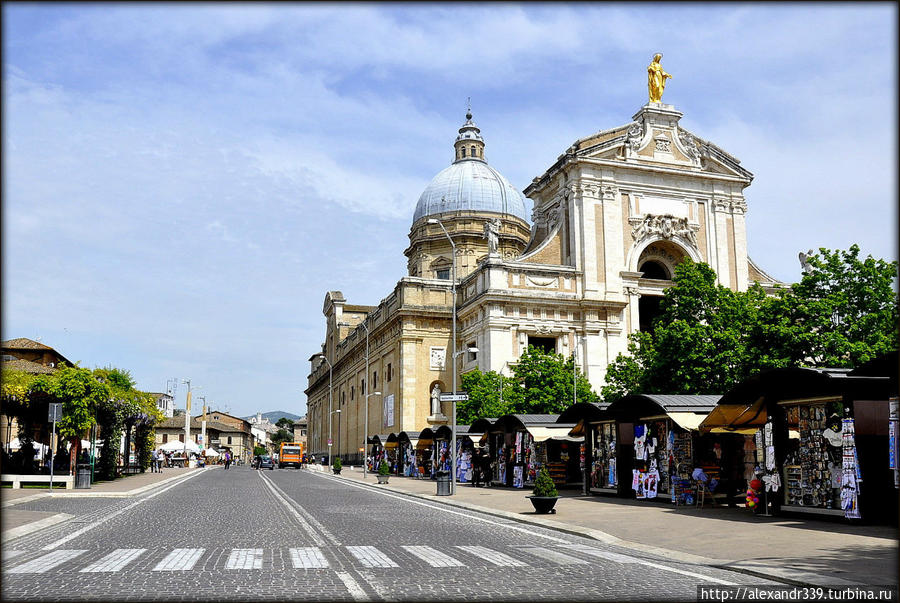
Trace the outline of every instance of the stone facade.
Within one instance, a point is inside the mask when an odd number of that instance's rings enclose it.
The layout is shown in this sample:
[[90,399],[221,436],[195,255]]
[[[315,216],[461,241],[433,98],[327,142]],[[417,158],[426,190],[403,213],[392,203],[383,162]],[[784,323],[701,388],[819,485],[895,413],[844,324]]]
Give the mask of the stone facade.
[[[435,384],[444,392],[451,390],[452,368],[459,374],[476,368],[510,375],[510,368],[530,343],[568,356],[577,350],[577,362],[596,391],[603,385],[606,366],[627,348],[627,337],[652,315],[678,264],[686,258],[711,265],[723,286],[744,291],[753,280],[768,288],[778,284],[747,257],[744,191],[753,177],[733,156],[680,127],[681,113],[670,105],[651,103],[638,110],[630,123],[578,140],[523,191],[533,200],[532,225],[527,242],[523,236],[526,225],[520,217],[477,210],[424,214],[417,208],[407,253],[410,272],[378,306],[350,306],[338,290],[325,297],[326,337],[320,353],[312,355],[308,390],[309,451],[326,455],[330,415],[334,454],[352,462],[360,459],[365,435],[420,430],[430,425],[430,393]],[[447,233],[454,239],[457,261],[457,351],[478,348],[452,359],[452,287],[438,270],[447,269],[453,256]],[[490,254],[482,225],[499,219],[497,252]],[[329,407],[329,362],[331,367],[331,401]],[[438,218],[448,233],[430,219]],[[449,402],[440,410],[449,416]],[[366,374],[366,336],[369,370]]]

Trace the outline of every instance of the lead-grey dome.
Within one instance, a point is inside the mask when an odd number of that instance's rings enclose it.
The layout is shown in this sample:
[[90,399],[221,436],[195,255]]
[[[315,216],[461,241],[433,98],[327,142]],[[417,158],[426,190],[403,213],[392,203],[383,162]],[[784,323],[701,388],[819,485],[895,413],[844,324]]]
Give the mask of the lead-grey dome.
[[487,164],[483,154],[483,139],[469,112],[466,121],[460,129],[455,143],[456,159],[453,164],[437,174],[420,196],[414,214],[413,223],[424,217],[448,212],[471,211],[512,215],[528,222],[524,196],[501,174]]

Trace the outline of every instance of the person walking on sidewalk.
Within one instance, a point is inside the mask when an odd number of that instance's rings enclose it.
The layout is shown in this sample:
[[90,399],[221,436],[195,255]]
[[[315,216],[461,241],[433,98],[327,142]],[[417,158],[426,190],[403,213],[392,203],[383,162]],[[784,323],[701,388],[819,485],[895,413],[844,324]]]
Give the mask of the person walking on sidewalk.
[[231,455],[229,451],[226,451],[224,458],[224,469],[226,470],[228,469],[231,462]]
[[158,453],[156,449],[154,449],[151,454],[151,473],[159,472],[158,465],[159,461],[158,457]]
[[164,463],[165,457],[165,453],[161,450],[160,450],[157,455],[157,472],[161,474]]

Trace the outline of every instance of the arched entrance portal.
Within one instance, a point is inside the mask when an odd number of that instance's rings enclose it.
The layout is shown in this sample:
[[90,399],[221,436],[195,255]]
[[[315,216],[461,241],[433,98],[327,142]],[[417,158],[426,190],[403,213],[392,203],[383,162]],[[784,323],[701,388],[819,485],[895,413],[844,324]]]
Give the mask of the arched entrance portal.
[[657,241],[647,246],[640,255],[637,265],[639,271],[643,273],[638,282],[640,297],[638,301],[639,327],[641,331],[651,330],[652,322],[660,315],[660,305],[665,289],[671,286],[671,282],[676,266],[689,256],[680,246],[670,241]]

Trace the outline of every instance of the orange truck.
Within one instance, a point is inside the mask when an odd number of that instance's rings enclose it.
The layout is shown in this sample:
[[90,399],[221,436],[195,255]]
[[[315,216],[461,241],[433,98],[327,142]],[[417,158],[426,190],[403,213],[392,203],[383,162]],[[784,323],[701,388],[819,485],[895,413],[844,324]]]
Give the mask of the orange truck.
[[294,466],[300,469],[303,452],[303,447],[301,442],[283,442],[280,447],[280,451],[278,459],[279,468],[283,468],[286,466]]

